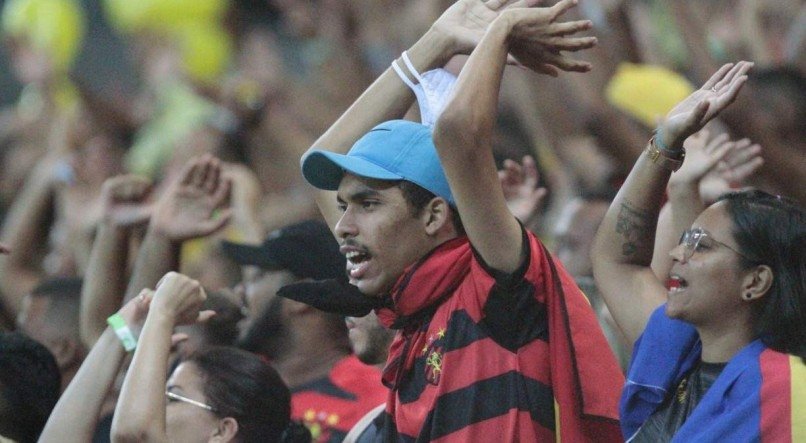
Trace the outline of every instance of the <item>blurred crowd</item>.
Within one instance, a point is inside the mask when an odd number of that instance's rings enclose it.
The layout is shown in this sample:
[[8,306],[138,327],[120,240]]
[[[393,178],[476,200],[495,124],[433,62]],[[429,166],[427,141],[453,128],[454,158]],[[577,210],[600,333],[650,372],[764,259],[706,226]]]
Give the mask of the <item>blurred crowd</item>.
[[[0,429],[0,434],[21,442],[35,441],[61,392],[65,392],[86,358],[112,364],[93,418],[75,441],[109,436],[117,397],[131,400],[130,421],[146,420],[135,399],[148,382],[117,374],[127,356],[92,355],[108,334],[106,319],[117,312],[152,338],[172,345],[135,360],[132,367],[162,371],[161,386],[190,379],[196,388],[168,392],[187,400],[217,373],[270,360],[274,369],[240,376],[271,380],[268,386],[234,386],[234,380],[211,381],[220,392],[244,390],[291,400],[290,410],[266,413],[286,417],[273,431],[290,441],[303,432],[287,422],[303,423],[315,441],[340,441],[355,422],[386,398],[380,378],[391,336],[371,317],[344,317],[307,311],[300,302],[276,302],[276,291],[286,284],[343,275],[344,262],[326,228],[308,220],[320,218],[311,189],[300,174],[299,159],[362,92],[454,2],[445,0],[102,0],[103,20],[123,40],[138,88],[95,87],[75,70],[89,28],[84,4],[78,0],[5,0],[2,9],[2,39],[12,71],[23,88],[17,102],[0,111],[0,243],[11,252],[0,256],[0,332],[9,342],[30,337],[54,357],[16,375],[57,367],[59,391],[48,402],[45,390],[21,394],[44,399],[42,405],[31,405],[33,422]],[[549,247],[588,296],[622,369],[627,369],[631,348],[598,295],[590,255],[593,238],[613,198],[662,117],[726,62],[742,59],[755,62],[742,95],[701,133],[703,149],[725,149],[719,165],[692,178],[706,206],[728,191],[753,187],[806,204],[806,6],[798,0],[630,1],[581,0],[568,19],[590,19],[599,44],[579,56],[594,65],[590,74],[563,73],[556,79],[516,66],[506,68],[492,148],[510,210]],[[159,330],[151,315],[157,307],[178,329]],[[216,316],[199,325],[184,318],[194,311],[215,310]],[[172,290],[188,300],[174,306],[159,294]],[[445,68],[458,75],[467,57],[457,55]],[[0,400],[0,421],[17,414]],[[0,376],[0,388],[15,382],[11,370]],[[206,299],[194,300],[193,284],[203,286]],[[415,105],[407,115],[417,121],[420,111]],[[125,436],[124,425],[116,423],[118,436]],[[228,405],[200,405],[218,411]]]

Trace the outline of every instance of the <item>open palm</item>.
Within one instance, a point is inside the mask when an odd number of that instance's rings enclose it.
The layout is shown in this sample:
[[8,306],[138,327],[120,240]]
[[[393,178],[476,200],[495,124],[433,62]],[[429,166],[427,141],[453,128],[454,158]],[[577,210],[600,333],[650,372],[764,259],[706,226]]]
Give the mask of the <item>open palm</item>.
[[485,2],[481,0],[459,0],[446,10],[432,26],[432,28],[442,33],[453,37],[457,46],[457,52],[469,54],[479,42],[489,26],[506,9],[530,7],[536,5],[540,0],[490,0]]
[[223,227],[230,220],[231,212],[228,206],[231,185],[229,180],[222,177],[220,160],[206,155],[190,161],[183,170],[179,179],[166,192],[160,199],[155,207],[151,222],[151,228],[175,241],[181,241],[210,235]]
[[753,63],[741,61],[736,64],[727,64],[723,66],[700,88],[675,106],[667,115],[664,121],[660,126],[662,137],[661,143],[670,149],[675,150],[682,148],[685,139],[700,130],[707,123],[734,101],[739,91],[747,79],[746,74],[753,65]]

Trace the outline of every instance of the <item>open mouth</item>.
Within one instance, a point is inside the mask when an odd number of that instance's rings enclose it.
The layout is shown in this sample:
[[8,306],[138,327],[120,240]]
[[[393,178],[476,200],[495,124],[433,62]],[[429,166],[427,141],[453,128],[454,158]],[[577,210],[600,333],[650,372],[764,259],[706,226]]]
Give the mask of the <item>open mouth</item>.
[[366,271],[369,262],[371,258],[371,255],[363,251],[350,251],[345,254],[347,261],[347,267],[350,277],[354,279],[360,279]]
[[671,275],[666,282],[666,288],[670,294],[674,294],[682,291],[687,288],[687,282],[682,278],[676,275]]

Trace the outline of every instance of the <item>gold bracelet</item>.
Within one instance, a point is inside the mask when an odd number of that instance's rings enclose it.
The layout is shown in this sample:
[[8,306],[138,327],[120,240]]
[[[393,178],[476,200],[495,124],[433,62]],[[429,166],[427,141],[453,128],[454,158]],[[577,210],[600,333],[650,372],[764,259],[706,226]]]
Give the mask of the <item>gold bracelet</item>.
[[682,166],[685,156],[685,150],[681,150],[679,159],[670,157],[661,151],[655,144],[655,136],[653,135],[647,147],[646,151],[653,164],[656,164],[672,172],[677,171]]

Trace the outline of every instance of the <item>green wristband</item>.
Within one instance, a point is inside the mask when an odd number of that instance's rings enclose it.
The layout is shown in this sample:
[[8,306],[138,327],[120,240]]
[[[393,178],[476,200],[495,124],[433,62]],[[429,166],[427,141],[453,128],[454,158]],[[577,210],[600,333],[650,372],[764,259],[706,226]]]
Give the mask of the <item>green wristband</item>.
[[117,313],[110,316],[107,320],[107,322],[120,340],[124,348],[128,352],[130,352],[136,348],[137,341],[132,332],[121,315]]

